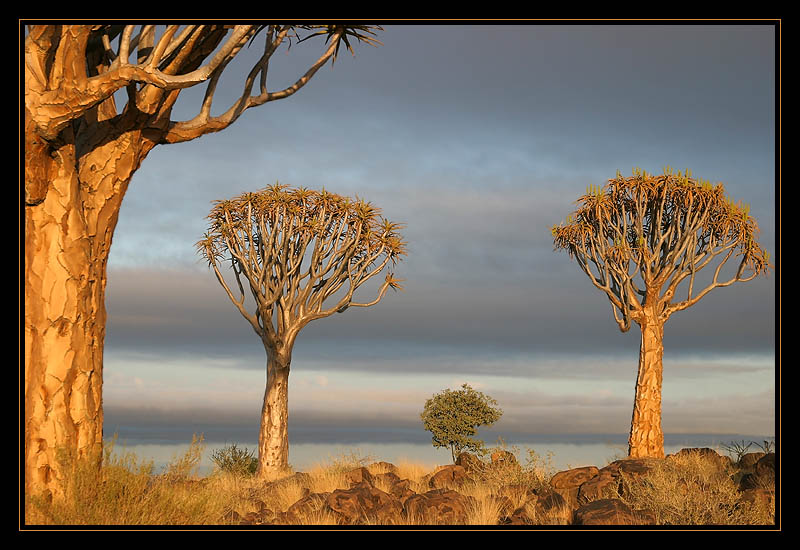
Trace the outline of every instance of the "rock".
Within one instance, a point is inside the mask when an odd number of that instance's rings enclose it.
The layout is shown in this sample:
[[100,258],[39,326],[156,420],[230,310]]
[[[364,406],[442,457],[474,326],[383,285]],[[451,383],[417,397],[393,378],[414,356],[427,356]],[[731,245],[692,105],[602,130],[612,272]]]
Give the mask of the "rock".
[[239,524],[243,519],[234,509],[229,509],[224,512],[221,518],[220,524]]
[[492,464],[510,464],[512,465],[517,464],[517,460],[514,454],[509,451],[505,450],[495,450],[491,455],[491,460]]
[[559,472],[554,475],[550,480],[550,486],[564,498],[570,506],[574,507],[577,503],[579,489],[581,485],[599,475],[599,469],[594,466],[586,466]]
[[605,473],[614,477],[619,477],[623,475],[631,477],[638,477],[648,474],[660,461],[660,459],[650,458],[627,458],[612,462],[599,470],[599,474]]
[[328,497],[331,493],[311,493],[309,492],[289,507],[281,518],[281,523],[296,524],[303,523],[304,518],[321,509],[326,505]]
[[619,496],[620,486],[619,479],[614,477],[610,472],[604,472],[585,482],[579,488],[577,495],[577,504],[583,504],[595,500],[607,498],[615,498]]
[[551,489],[538,492],[534,512],[536,523],[542,525],[569,525],[572,520],[572,509],[562,495]]
[[752,472],[744,473],[739,481],[739,490],[744,491],[756,489],[765,489],[770,490],[775,484],[775,453],[767,453],[758,459],[752,468]]
[[678,457],[692,455],[696,455],[708,460],[715,462],[720,467],[726,467],[732,465],[732,460],[727,456],[723,456],[719,454],[714,450],[710,448],[684,448],[676,453],[667,456],[666,458],[669,459],[673,457]]
[[461,452],[454,463],[464,468],[468,474],[478,471],[483,466],[483,462],[475,455],[467,452]]
[[745,491],[759,488],[759,478],[755,474],[751,473],[745,473],[741,478],[739,482],[738,489],[740,491]]
[[629,506],[619,499],[601,499],[583,505],[576,510],[574,514],[574,525],[635,525],[639,524],[639,520]]
[[383,473],[372,475],[372,485],[382,484],[387,486],[391,486],[397,483],[401,480],[397,474],[390,472]]
[[232,523],[237,523],[240,525],[261,525],[268,524],[274,521],[275,517],[275,512],[268,508],[266,504],[262,501],[254,501],[258,507],[257,511],[252,511],[242,516],[233,511],[229,512],[230,516],[226,515]]
[[466,471],[462,466],[454,465],[450,465],[442,468],[437,472],[431,476],[428,482],[429,486],[435,489],[457,487],[467,479]]
[[738,467],[745,469],[750,469],[754,468],[759,459],[763,457],[767,453],[761,452],[751,452],[743,455],[742,456],[737,463]]
[[388,492],[397,498],[403,503],[407,497],[416,494],[410,487],[410,480],[405,479],[397,481],[393,484]]
[[611,477],[618,483],[617,488],[617,492],[621,495],[625,492],[625,486],[622,480],[633,481],[639,479],[646,475],[650,472],[660,463],[660,459],[652,458],[628,458],[615,461],[600,469],[598,475]]
[[402,508],[400,501],[395,497],[372,486],[365,482],[364,482],[345,490],[338,489],[327,495],[326,504],[342,521],[342,523],[351,525],[359,523],[366,519],[384,525],[392,524],[400,515]]
[[447,524],[452,525],[465,524],[467,520],[467,509],[473,499],[465,496],[455,491],[446,489],[435,489],[424,493],[412,495],[406,499],[403,508],[403,513],[408,517],[426,524]]
[[533,525],[534,521],[528,514],[526,507],[522,506],[513,511],[513,513],[501,519],[499,523],[501,525]]
[[511,484],[500,487],[497,491],[498,495],[506,496],[514,502],[522,502],[526,501],[532,497],[536,497],[535,493],[529,486],[522,484]]
[[372,484],[372,476],[369,471],[366,467],[359,467],[361,468],[356,468],[345,473],[344,475],[348,483],[352,486],[357,485],[361,483],[365,483]]
[[380,461],[372,464],[368,466],[368,469],[372,471],[377,471],[379,474],[384,473],[389,473],[396,474],[400,471],[396,466],[390,463],[384,461]]
[[755,474],[763,481],[767,483],[774,483],[775,477],[775,453],[771,452],[766,454],[757,461],[755,465]]

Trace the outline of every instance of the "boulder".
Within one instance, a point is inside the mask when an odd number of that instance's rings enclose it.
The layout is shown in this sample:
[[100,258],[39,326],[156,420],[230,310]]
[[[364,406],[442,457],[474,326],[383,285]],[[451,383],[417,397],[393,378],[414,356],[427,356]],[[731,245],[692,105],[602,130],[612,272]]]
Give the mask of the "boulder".
[[372,475],[372,485],[382,484],[388,486],[394,485],[402,479],[396,474],[391,472],[387,472],[383,473],[377,474]]
[[220,521],[221,524],[239,524],[243,518],[235,510],[231,509],[227,509],[222,515]]
[[[572,521],[572,508],[560,494],[551,489],[537,491],[537,497],[534,509],[534,519],[537,525],[569,525]],[[528,508],[530,508],[530,503],[528,503]]]
[[369,471],[366,467],[360,467],[349,471],[344,474],[345,478],[351,487],[358,484],[365,483],[372,484],[372,476]]
[[775,453],[771,452],[766,454],[757,461],[754,469],[757,476],[763,481],[767,483],[774,483],[775,477]]
[[564,498],[570,506],[574,507],[577,503],[579,489],[581,485],[599,475],[599,469],[594,466],[586,466],[559,472],[554,475],[550,480],[550,486]]
[[517,460],[514,454],[506,450],[498,449],[491,453],[491,460],[492,464],[510,464],[512,465],[517,464]]
[[754,468],[759,459],[760,459],[767,453],[761,452],[752,452],[742,455],[737,464],[739,468],[748,469]]
[[760,488],[760,484],[758,476],[753,473],[744,473],[739,481],[738,490],[743,491]]
[[499,523],[501,525],[535,525],[534,521],[528,514],[527,510],[524,506],[519,508],[518,508],[511,514],[501,519]]
[[583,504],[595,500],[607,498],[615,498],[619,496],[620,486],[620,481],[609,472],[604,472],[583,483],[579,488],[577,495],[577,504]]
[[291,524],[300,524],[304,523],[304,519],[313,513],[323,508],[327,503],[327,498],[331,493],[312,493],[308,492],[288,508],[280,518],[280,523]]
[[267,507],[266,503],[262,501],[256,501],[258,508],[256,511],[249,512],[242,517],[235,512],[231,511],[229,518],[230,521],[237,523],[240,525],[261,525],[273,523],[276,517],[276,513]]
[[410,480],[406,479],[397,481],[393,484],[388,492],[397,498],[403,503],[405,499],[412,495],[416,494],[410,487]]
[[365,520],[384,525],[390,525],[399,517],[403,506],[397,498],[370,485],[366,481],[345,490],[338,489],[327,495],[326,500],[327,507],[334,512],[337,517],[341,519],[341,523],[351,525],[361,523]]
[[744,473],[739,480],[739,491],[745,491],[755,489],[769,489],[775,485],[775,453],[767,453],[758,459],[753,466],[751,472]]
[[467,478],[466,470],[462,466],[454,465],[450,465],[442,468],[432,475],[429,480],[428,483],[430,487],[435,489],[448,488],[452,488],[460,486]]
[[369,465],[368,468],[372,471],[376,471],[380,473],[391,473],[396,474],[400,471],[396,466],[390,463],[384,461],[380,461]]
[[712,461],[722,468],[729,466],[733,463],[730,457],[718,454],[715,450],[705,447],[707,448],[684,448],[673,454],[666,457],[668,459],[674,457],[678,457],[692,455],[696,455],[708,460]]
[[599,474],[606,474],[618,478],[622,476],[635,477],[639,477],[647,474],[653,469],[660,460],[655,458],[627,458],[615,461],[600,469]]
[[467,520],[467,512],[470,502],[475,500],[471,497],[467,497],[455,491],[447,489],[435,489],[424,493],[412,495],[406,499],[403,505],[403,513],[408,517],[421,520],[427,524],[447,524],[452,525],[465,524]]
[[632,509],[622,501],[618,499],[602,499],[582,505],[574,513],[574,525],[635,525],[639,524],[639,518],[636,517]]
[[508,484],[500,487],[497,491],[498,495],[506,496],[514,502],[524,502],[532,497],[536,497],[536,495],[532,488],[523,484]]
[[625,489],[623,480],[633,481],[643,477],[653,470],[660,461],[660,459],[652,458],[628,458],[615,461],[600,469],[598,475],[603,476],[611,477],[618,483],[617,488],[617,493],[622,494]]
[[479,470],[483,466],[483,462],[475,455],[467,452],[461,452],[454,463],[464,468],[468,474],[472,473]]

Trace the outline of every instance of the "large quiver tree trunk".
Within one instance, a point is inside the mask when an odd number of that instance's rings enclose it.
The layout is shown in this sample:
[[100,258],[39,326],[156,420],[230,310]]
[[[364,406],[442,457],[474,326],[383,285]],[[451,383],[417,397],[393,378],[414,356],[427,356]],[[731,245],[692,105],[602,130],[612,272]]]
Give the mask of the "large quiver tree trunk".
[[290,368],[290,357],[270,350],[268,354],[267,369],[267,380],[262,411],[259,435],[259,463],[257,475],[261,478],[270,479],[288,471],[289,467],[288,458],[288,380]]
[[25,198],[25,486],[28,491],[59,494],[64,473],[58,455],[73,458],[100,457],[102,448],[102,364],[106,316],[105,305],[106,271],[110,247],[122,200],[133,173],[155,143],[134,132],[113,136],[106,131],[84,131],[76,134],[72,127],[65,129],[55,143],[41,140],[26,120]]
[[641,343],[634,404],[629,442],[629,456],[635,458],[653,457],[664,458],[663,433],[661,425],[661,400],[663,364],[663,330],[664,322],[653,316],[640,321]]

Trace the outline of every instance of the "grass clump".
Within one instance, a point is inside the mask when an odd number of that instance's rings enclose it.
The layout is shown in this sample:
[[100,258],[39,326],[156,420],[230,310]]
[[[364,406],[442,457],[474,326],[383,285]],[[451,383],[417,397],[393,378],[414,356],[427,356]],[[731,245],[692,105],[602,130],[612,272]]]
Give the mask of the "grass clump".
[[657,463],[648,475],[635,478],[623,477],[623,500],[634,509],[647,509],[653,511],[658,525],[774,525],[774,482],[768,489],[772,494],[772,506],[768,506],[757,499],[753,502],[743,501],[735,480],[735,471],[731,466],[722,464],[717,460],[697,454],[690,453],[683,455],[674,455]]
[[212,453],[210,458],[215,465],[218,471],[241,476],[250,476],[256,473],[258,466],[258,459],[255,455],[255,451],[248,450],[246,447],[242,449],[238,448],[236,444],[235,444],[216,450]]
[[114,440],[105,446],[102,457],[93,457],[77,460],[63,453],[61,459],[62,465],[69,474],[61,482],[62,495],[49,499],[32,496],[26,499],[26,523],[34,525],[207,525],[217,523],[226,506],[230,505],[229,495],[220,495],[206,480],[198,478],[195,471],[202,453],[202,438],[194,438],[188,451],[183,455],[174,458],[162,474],[155,475],[152,461],[142,461],[132,453],[113,453]]

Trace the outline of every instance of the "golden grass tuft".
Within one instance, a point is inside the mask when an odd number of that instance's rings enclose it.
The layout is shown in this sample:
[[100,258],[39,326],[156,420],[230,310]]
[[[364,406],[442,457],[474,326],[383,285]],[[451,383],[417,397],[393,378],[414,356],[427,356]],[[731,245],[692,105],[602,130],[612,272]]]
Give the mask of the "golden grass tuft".
[[[658,525],[774,525],[774,506],[768,508],[759,503],[742,502],[732,467],[721,465],[715,460],[697,454],[673,455],[657,464],[654,469],[647,477],[631,479],[623,477],[624,501],[634,509],[646,509],[654,511]],[[771,487],[774,502],[774,483]]]

